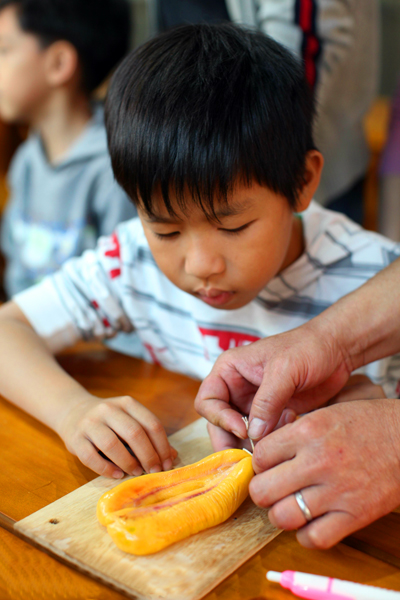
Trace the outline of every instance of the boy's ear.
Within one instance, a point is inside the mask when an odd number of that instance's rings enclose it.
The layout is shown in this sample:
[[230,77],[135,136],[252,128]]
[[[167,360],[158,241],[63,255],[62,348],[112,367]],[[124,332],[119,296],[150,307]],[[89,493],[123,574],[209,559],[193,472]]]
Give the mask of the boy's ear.
[[296,212],[302,212],[308,207],[318,187],[320,181],[324,160],[322,154],[317,150],[311,150],[307,152],[304,176],[305,182],[298,196],[296,207]]
[[73,79],[79,71],[79,61],[78,54],[74,46],[70,43],[63,40],[53,42],[46,50],[46,75],[47,81],[50,87],[58,87],[64,85]]

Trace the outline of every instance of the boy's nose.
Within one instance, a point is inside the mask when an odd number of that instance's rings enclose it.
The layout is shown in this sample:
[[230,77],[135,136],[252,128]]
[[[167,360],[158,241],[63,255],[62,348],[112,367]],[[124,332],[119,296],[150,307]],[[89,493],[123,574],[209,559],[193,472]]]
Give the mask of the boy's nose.
[[214,250],[209,242],[204,244],[192,246],[186,254],[185,263],[185,270],[187,274],[202,280],[206,280],[213,275],[221,274],[225,269],[225,261],[222,255]]

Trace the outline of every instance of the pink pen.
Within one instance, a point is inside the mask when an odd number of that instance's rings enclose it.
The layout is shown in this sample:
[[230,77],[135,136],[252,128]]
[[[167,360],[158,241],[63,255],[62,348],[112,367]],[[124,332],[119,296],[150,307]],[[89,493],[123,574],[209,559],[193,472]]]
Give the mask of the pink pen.
[[283,587],[289,589],[296,596],[310,600],[400,600],[400,592],[365,585],[347,581],[288,570],[281,573],[273,571],[269,571],[266,576],[269,581],[278,583]]

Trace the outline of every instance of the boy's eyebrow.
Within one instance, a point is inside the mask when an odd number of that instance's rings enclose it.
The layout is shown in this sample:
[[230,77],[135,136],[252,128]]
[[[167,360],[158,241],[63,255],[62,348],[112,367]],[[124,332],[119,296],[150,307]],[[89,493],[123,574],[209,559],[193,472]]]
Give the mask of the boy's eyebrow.
[[[225,217],[234,216],[238,215],[245,211],[249,206],[252,200],[248,199],[241,202],[235,202],[224,205],[220,207],[215,211],[214,216],[218,219]],[[146,216],[146,221],[151,223],[172,224],[177,224],[182,220],[178,217],[158,215],[153,213],[154,214]]]
[[215,212],[215,216],[218,218],[224,217],[235,216],[240,214],[246,210],[251,204],[251,199],[247,199],[241,202],[236,201],[222,206]]
[[150,223],[174,224],[178,223],[178,222],[182,220],[177,217],[167,216],[165,216],[154,214],[145,217],[145,220]]

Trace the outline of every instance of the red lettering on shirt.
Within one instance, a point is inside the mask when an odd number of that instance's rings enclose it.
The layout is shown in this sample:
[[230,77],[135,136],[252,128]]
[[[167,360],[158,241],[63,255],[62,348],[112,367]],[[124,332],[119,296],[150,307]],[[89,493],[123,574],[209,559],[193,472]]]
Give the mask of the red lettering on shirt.
[[99,305],[96,300],[92,300],[91,303],[93,307],[97,310],[99,309]]
[[[112,258],[120,259],[120,244],[117,236],[114,232],[111,237],[111,240],[113,247],[105,252],[105,256]],[[109,275],[112,280],[113,279],[121,275],[121,267],[117,267],[109,270]]]
[[155,349],[154,348],[151,344],[143,342],[143,346],[147,349],[154,364],[161,366],[162,366],[162,364],[159,360],[157,356],[156,351],[161,352],[167,349],[166,347]]
[[120,245],[119,240],[116,234],[117,233],[113,233],[111,237],[111,240],[113,244],[113,248],[105,252],[105,256],[107,256],[113,258],[120,258]]
[[220,348],[224,351],[233,348],[245,345],[261,339],[257,336],[239,332],[227,331],[223,331],[215,329],[211,329],[200,327],[199,328],[200,333],[204,336],[210,336],[218,338],[218,344]]
[[110,278],[113,279],[120,276],[121,274],[121,269],[119,268],[114,268],[116,269],[111,269],[109,272]]

